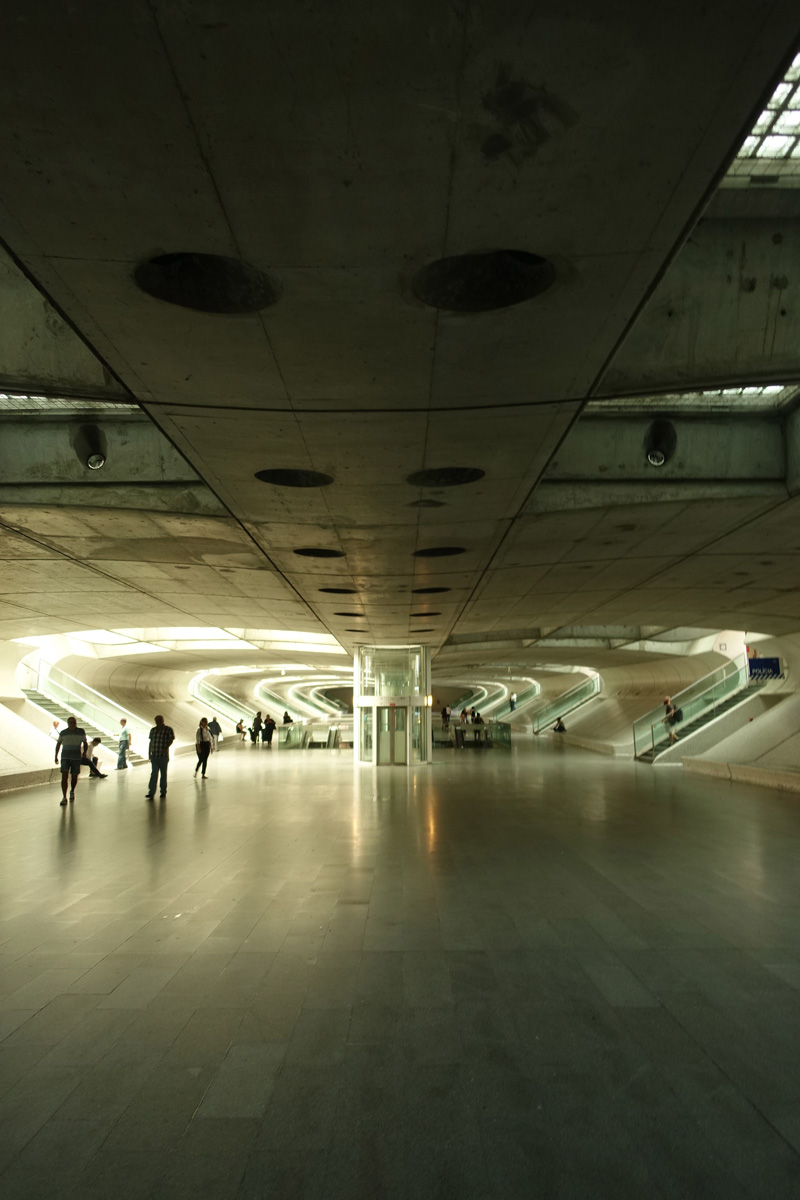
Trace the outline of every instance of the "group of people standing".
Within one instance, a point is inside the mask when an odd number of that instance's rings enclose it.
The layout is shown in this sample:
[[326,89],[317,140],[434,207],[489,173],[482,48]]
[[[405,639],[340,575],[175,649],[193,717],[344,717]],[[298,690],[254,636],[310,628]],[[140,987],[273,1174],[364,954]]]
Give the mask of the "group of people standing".
[[264,719],[259,709],[254,718],[250,730],[251,740],[253,744],[265,743],[270,749],[275,730],[277,726],[275,720],[268,713]]
[[[245,724],[245,717],[241,718],[236,727],[241,736],[241,740],[245,741],[248,731],[252,744],[257,745],[264,742],[270,749],[277,724],[270,714],[263,717],[260,709],[253,719],[252,725],[248,728]],[[283,725],[293,724],[293,719],[287,710],[283,712]]]

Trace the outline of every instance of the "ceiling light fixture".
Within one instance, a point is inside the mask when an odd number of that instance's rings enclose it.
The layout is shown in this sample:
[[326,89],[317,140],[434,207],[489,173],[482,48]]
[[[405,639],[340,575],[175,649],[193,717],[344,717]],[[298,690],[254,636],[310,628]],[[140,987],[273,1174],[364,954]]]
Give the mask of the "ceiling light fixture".
[[647,431],[645,438],[644,445],[646,460],[651,466],[658,468],[663,467],[674,455],[677,443],[677,434],[671,421],[659,418],[652,422]]
[[82,425],[75,430],[72,439],[72,443],[77,456],[82,465],[93,471],[100,470],[105,464],[107,460],[107,444],[105,434],[98,425]]

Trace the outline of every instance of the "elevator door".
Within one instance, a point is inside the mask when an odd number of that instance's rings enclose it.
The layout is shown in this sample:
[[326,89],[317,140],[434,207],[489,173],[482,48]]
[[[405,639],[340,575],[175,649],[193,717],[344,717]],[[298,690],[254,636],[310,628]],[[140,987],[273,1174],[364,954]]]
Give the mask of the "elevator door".
[[400,706],[379,706],[377,710],[378,721],[377,756],[377,765],[405,765],[407,761],[407,708]]

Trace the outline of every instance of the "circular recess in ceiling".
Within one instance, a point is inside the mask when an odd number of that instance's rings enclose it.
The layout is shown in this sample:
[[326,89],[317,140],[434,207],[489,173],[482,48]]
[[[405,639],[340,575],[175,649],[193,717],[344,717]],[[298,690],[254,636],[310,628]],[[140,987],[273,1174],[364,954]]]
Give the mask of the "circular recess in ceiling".
[[352,632],[365,633],[367,632],[363,629],[351,628],[347,628],[343,631],[346,632]]
[[413,552],[413,556],[426,558],[433,557],[442,557],[458,555],[466,552],[465,548],[456,546],[436,546],[417,550]]
[[201,312],[225,314],[241,314],[259,311],[276,303],[280,294],[276,283],[256,268],[237,259],[205,253],[179,252],[159,255],[140,263],[134,270],[134,281],[141,290],[157,299]]
[[298,488],[312,488],[329,486],[333,481],[333,477],[317,470],[288,469],[268,469],[255,472],[255,478],[263,482],[285,487]]
[[411,287],[416,298],[425,304],[438,309],[469,313],[483,312],[513,306],[541,294],[553,284],[556,274],[554,265],[547,259],[527,251],[503,249],[448,257],[432,262],[419,269],[412,278]]
[[435,612],[416,612],[410,614],[412,618],[419,618],[428,617],[429,619],[442,614],[442,613],[434,611]]
[[445,506],[445,502],[439,501],[432,499],[423,498],[410,502],[408,506],[412,507],[431,508],[441,507]]
[[433,633],[436,631],[432,629],[416,629],[412,630],[409,630],[409,633],[414,634],[424,634]]
[[341,558],[345,557],[343,552],[335,549],[323,548],[306,547],[293,550],[293,553],[299,556],[314,558]]
[[323,593],[342,595],[349,594],[356,594],[356,589],[350,588],[326,587],[317,589]]
[[412,594],[430,594],[447,592],[451,590],[449,587],[437,586],[431,586],[429,587],[424,587],[412,589]]
[[344,617],[363,618],[365,615],[357,612],[345,611],[335,612],[333,615]]
[[478,481],[486,475],[482,469],[471,467],[442,467],[425,469],[413,473],[407,477],[407,482],[415,486],[432,487],[447,487],[463,485]]

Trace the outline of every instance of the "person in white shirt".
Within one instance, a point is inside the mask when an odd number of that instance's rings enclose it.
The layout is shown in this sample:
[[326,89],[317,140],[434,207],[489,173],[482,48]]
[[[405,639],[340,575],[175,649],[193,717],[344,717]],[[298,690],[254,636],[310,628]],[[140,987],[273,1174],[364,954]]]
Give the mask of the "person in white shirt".
[[125,717],[119,721],[120,727],[120,731],[118,743],[118,760],[116,770],[122,770],[127,769],[127,765],[126,756],[131,747],[131,736],[130,732],[127,728],[127,723]]

